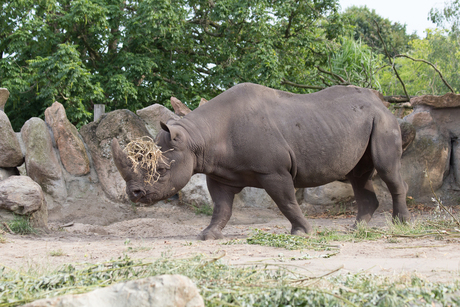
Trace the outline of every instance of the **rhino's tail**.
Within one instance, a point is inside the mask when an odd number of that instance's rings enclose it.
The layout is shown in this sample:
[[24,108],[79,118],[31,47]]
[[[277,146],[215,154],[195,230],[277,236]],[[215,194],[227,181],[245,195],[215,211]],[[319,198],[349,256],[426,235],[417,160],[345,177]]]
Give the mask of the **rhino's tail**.
[[415,127],[410,123],[402,120],[403,119],[398,119],[399,124],[401,132],[402,143],[402,147],[403,151],[404,152],[412,142],[415,139],[416,133]]

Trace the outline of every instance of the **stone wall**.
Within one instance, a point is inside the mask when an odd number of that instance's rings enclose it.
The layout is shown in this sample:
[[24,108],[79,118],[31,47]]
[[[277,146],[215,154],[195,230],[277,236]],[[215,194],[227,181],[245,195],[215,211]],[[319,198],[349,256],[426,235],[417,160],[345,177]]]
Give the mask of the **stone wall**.
[[[8,96],[7,89],[0,89],[0,220],[8,217],[7,210],[20,214],[34,214],[41,219],[37,224],[46,224],[47,219],[64,223],[72,221],[94,224],[106,224],[133,217],[133,209],[125,193],[125,183],[114,165],[110,148],[112,138],[117,138],[122,147],[134,138],[146,135],[153,137],[159,130],[159,122],[180,117],[164,107],[156,104],[133,113],[127,110],[118,110],[105,114],[98,120],[82,127],[79,132],[68,120],[63,106],[56,102],[45,111],[45,120],[32,118],[26,122],[19,133],[14,132],[7,116],[2,110]],[[460,95],[447,94],[441,97],[429,96],[416,97],[411,101],[414,111],[403,119],[403,123],[416,130],[415,140],[404,152],[402,160],[403,176],[409,186],[408,196],[424,200],[432,194],[431,188],[448,192],[460,190]],[[302,208],[310,213],[318,212],[335,205],[353,201],[353,194],[350,184],[346,182],[334,182],[324,186],[296,191]],[[194,175],[187,186],[180,193],[181,203],[212,203],[206,188],[205,175]],[[276,208],[275,204],[263,190],[246,187],[235,199],[235,207]],[[20,184],[37,195],[31,202],[30,208],[21,207],[14,203],[15,177],[30,178]],[[391,196],[377,175],[374,180],[378,196],[383,208],[390,209]],[[175,104],[183,115],[184,108],[174,99]]]

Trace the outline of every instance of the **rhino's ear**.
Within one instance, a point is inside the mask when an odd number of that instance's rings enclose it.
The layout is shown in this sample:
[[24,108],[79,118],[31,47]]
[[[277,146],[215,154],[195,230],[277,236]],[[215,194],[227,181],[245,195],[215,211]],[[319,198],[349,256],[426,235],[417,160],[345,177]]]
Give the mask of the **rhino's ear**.
[[111,145],[113,160],[118,170],[125,181],[129,181],[131,177],[132,168],[132,164],[128,157],[126,153],[124,153],[119,144],[117,139],[113,137]]
[[171,141],[172,140],[176,141],[181,139],[180,138],[181,133],[179,128],[178,127],[171,124],[171,120],[166,123],[160,122],[161,129],[169,133],[171,137]]

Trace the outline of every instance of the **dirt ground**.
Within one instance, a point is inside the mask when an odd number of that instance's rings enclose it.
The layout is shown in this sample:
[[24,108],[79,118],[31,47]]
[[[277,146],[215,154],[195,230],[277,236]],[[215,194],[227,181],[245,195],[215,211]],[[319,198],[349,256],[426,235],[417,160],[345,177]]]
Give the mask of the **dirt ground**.
[[[222,260],[230,264],[277,263],[283,261],[304,269],[306,275],[319,276],[338,269],[337,274],[364,272],[390,276],[397,275],[416,275],[429,280],[450,282],[459,278],[460,262],[460,240],[414,239],[399,239],[391,244],[385,237],[377,241],[357,242],[339,242],[340,252],[329,258],[318,258],[306,260],[288,260],[292,257],[298,258],[306,255],[317,256],[332,252],[307,250],[297,251],[246,244],[223,245],[223,243],[236,238],[245,238],[255,228],[276,233],[285,233],[290,231],[290,224],[277,210],[263,209],[235,209],[232,218],[224,230],[225,240],[199,242],[195,237],[210,222],[210,216],[197,215],[187,208],[171,204],[164,204],[158,207],[142,208],[136,209],[148,217],[133,219],[104,226],[75,223],[67,228],[57,223],[50,223],[51,232],[47,234],[22,236],[6,234],[7,243],[0,244],[0,265],[15,269],[52,269],[66,263],[98,263],[128,255],[132,258],[150,261],[158,257],[185,258],[198,254],[214,257],[225,254]],[[354,218],[310,218],[313,227],[345,229],[353,224]],[[371,221],[370,226],[386,226],[386,215],[378,212]]]

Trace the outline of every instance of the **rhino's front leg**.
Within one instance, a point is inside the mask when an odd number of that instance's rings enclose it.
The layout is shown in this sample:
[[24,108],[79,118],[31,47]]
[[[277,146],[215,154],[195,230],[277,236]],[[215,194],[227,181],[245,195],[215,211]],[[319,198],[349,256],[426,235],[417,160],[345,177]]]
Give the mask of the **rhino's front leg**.
[[232,187],[222,184],[207,176],[207,186],[214,203],[214,207],[211,222],[208,227],[203,230],[198,236],[198,239],[203,240],[207,240],[222,239],[223,237],[222,230],[226,225],[230,218],[232,214],[232,207],[234,196],[242,190],[242,188],[238,188]]
[[260,179],[263,185],[263,187],[270,196],[275,202],[280,210],[292,224],[291,234],[296,235],[303,235],[311,233],[313,229],[303,214],[295,197],[295,188],[289,173],[287,172],[283,174],[278,174],[268,175]]

